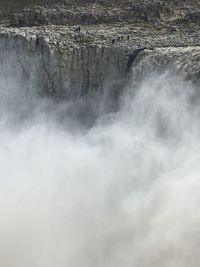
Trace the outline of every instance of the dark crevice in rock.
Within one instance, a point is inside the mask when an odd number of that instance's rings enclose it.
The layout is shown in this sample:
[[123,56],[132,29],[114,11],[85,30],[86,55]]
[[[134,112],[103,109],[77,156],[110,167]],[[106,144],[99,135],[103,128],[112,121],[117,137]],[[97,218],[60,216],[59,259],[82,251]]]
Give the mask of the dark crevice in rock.
[[126,80],[127,78],[127,77],[134,61],[137,59],[138,55],[146,49],[147,48],[139,48],[141,49],[136,49],[129,57],[127,64],[126,71]]

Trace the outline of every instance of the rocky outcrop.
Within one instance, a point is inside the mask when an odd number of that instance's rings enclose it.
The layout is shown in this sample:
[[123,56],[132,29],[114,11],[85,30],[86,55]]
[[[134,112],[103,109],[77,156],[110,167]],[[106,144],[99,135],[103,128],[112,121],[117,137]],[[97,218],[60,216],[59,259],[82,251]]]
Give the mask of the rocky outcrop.
[[21,10],[21,11],[10,16],[9,21],[9,26],[20,27],[32,26],[45,25],[49,25],[53,24],[55,25],[78,24],[96,24],[103,23],[126,22],[133,23],[141,21],[153,22],[157,22],[163,19],[165,15],[168,15],[172,13],[172,10],[161,2],[151,2],[145,1],[141,2],[137,1],[132,2],[126,0],[123,6],[119,5],[104,5],[97,3],[92,3],[85,6],[73,5],[63,5],[43,6],[38,6]]
[[6,83],[13,82],[19,83],[26,92],[66,99],[91,96],[105,96],[115,102],[126,83],[132,68],[132,74],[136,81],[144,73],[173,67],[178,73],[182,72],[185,79],[199,80],[199,60],[200,30],[198,19],[200,3],[193,1],[141,1],[116,1],[109,2],[103,1],[86,1],[77,7],[70,1],[49,5],[34,6],[21,10],[10,17],[10,22],[14,27],[2,26],[0,30],[0,73]]
[[154,0],[145,0],[107,1],[82,1],[50,1],[50,3],[45,3],[44,1],[37,6],[33,5],[25,5],[26,8],[15,11],[13,10],[8,17],[10,26],[17,27],[21,27],[45,25],[56,25],[77,24],[88,25],[104,23],[114,23],[119,22],[138,23],[143,22],[157,24],[175,24],[181,21],[184,22],[192,22],[196,23],[200,22],[200,6],[199,2],[194,0],[176,1],[166,0],[168,1]]
[[135,82],[140,81],[146,77],[146,78],[154,73],[162,73],[167,71],[174,75],[182,76],[183,79],[191,81],[198,86],[200,83],[200,46],[188,46],[186,47],[178,47],[158,48],[150,49],[152,50],[147,49],[143,51],[139,54],[137,58],[134,62],[132,66],[132,70],[131,74],[132,78]]
[[90,44],[85,40],[86,43],[73,43],[70,36],[64,36],[61,42],[61,33],[57,35],[57,39],[55,38],[56,34],[53,30],[42,35],[40,29],[30,30],[28,31],[13,30],[9,32],[7,31],[2,32],[0,36],[0,63],[1,67],[0,74],[5,80],[17,82],[27,90],[37,94],[46,95],[62,98],[71,98],[83,96],[102,94],[110,94],[114,99],[125,84],[128,62],[133,50],[125,47],[109,46],[92,43]]
[[[172,47],[196,46],[200,45],[200,35],[189,32],[177,32],[171,31],[171,28],[143,28],[141,24],[137,27],[129,25],[115,27],[102,25],[98,26],[82,26],[79,32],[76,27],[69,26],[27,27],[29,28],[2,28],[0,36],[0,61],[2,77],[5,77],[8,82],[11,76],[21,85],[29,91],[31,90],[37,94],[45,95],[68,99],[82,96],[97,95],[103,95],[112,98],[114,102],[124,87],[131,66],[136,64],[135,72],[139,74],[140,64],[142,69],[146,68],[148,72],[152,69],[154,65],[159,68],[170,63],[170,58],[176,59],[177,66],[179,66],[178,59],[183,66],[191,51],[198,51],[198,48],[191,49],[187,48],[167,49],[160,49],[159,47]],[[188,66],[187,74],[191,72]],[[191,62],[191,71],[193,66]]]

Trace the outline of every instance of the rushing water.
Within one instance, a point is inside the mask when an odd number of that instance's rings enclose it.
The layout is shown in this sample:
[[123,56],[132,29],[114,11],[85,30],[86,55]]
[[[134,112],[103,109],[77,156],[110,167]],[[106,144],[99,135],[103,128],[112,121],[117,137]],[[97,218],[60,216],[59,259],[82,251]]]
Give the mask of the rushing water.
[[[142,82],[138,89],[130,87],[121,98],[121,107],[117,113],[101,114],[103,105],[98,105],[98,111],[91,108],[83,114],[79,109],[81,103],[55,103],[25,95],[13,81],[8,85],[1,82],[0,93],[0,241],[0,266],[5,267],[127,267],[139,266],[144,267],[198,267],[200,260],[200,214],[199,210],[200,196],[200,107],[196,90],[180,79],[164,74]],[[82,124],[94,113],[100,115],[89,129]]]

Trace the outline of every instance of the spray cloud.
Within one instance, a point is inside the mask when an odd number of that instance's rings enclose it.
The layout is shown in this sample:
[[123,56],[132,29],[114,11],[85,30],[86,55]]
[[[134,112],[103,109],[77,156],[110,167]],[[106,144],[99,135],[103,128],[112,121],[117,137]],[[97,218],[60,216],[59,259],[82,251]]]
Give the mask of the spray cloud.
[[200,261],[199,251],[200,215],[198,211],[200,199],[200,147],[199,138],[200,134],[199,107],[195,101],[196,91],[191,85],[166,73],[143,81],[137,90],[130,89],[124,94],[120,110],[115,113],[101,114],[91,127],[84,127],[76,119],[80,103],[65,103],[59,104],[29,96],[23,97],[19,86],[13,81],[8,85],[1,81],[0,92],[0,214],[0,265],[10,267],[64,267],[68,266],[79,267],[130,267],[134,266],[149,267],[157,266],[170,267],[196,267]]

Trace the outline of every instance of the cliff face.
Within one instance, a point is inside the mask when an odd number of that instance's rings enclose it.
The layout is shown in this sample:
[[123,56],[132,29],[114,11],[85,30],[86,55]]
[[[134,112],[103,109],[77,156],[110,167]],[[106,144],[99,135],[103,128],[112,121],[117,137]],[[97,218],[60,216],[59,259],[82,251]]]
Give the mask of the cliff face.
[[[0,73],[7,84],[14,80],[27,92],[67,99],[90,96],[102,96],[112,99],[114,103],[126,84],[131,68],[136,81],[143,73],[149,73],[155,69],[170,68],[174,66],[187,79],[191,78],[197,82],[199,75],[199,62],[200,28],[198,23],[199,13],[199,4],[194,1],[190,2],[186,1],[182,2],[161,1],[157,2],[144,1],[140,3],[136,1],[114,1],[109,5],[103,2],[85,3],[76,6],[69,1],[61,4],[45,5],[22,10],[10,17],[10,23],[14,26],[30,26],[20,28],[16,27],[12,28],[7,25],[2,26],[0,32]],[[73,18],[64,26],[50,24],[64,24],[58,20],[64,18],[57,10],[68,10]],[[92,22],[82,20],[82,14],[93,14],[97,20]],[[44,10],[38,17],[34,15],[35,10]],[[80,22],[85,25],[69,25]],[[52,16],[57,20],[53,21]],[[41,25],[36,27],[32,25]]]
[[199,1],[193,0],[177,1],[167,0],[163,1],[159,0],[127,0],[123,1],[119,0],[112,1],[98,0],[83,1],[79,0],[73,1],[55,1],[51,0],[47,1],[36,2],[31,4],[32,1],[27,2],[21,1],[20,9],[15,6],[15,9],[9,12],[8,18],[10,26],[29,26],[48,25],[85,24],[113,23],[120,22],[136,23],[137,22],[148,22],[156,24],[163,23],[169,23],[167,24],[192,21],[198,23],[200,22],[200,6]]
[[16,31],[11,33],[5,32],[0,35],[0,55],[1,75],[8,84],[14,80],[29,91],[38,94],[52,96],[60,98],[72,98],[89,95],[104,94],[109,94],[115,97],[123,87],[126,79],[128,62],[133,49],[128,49],[121,47],[112,47],[97,45],[88,45],[68,46],[68,49],[63,49],[56,43],[50,43],[49,37],[39,36],[39,32],[32,32],[25,36],[24,32]]
[[173,75],[177,75],[181,76],[184,80],[193,82],[195,85],[199,86],[200,82],[200,46],[189,46],[185,47],[177,47],[155,48],[150,50],[148,49],[142,51],[133,64],[132,69],[130,73],[131,79],[137,83],[150,76],[155,73],[161,74],[167,71]]

